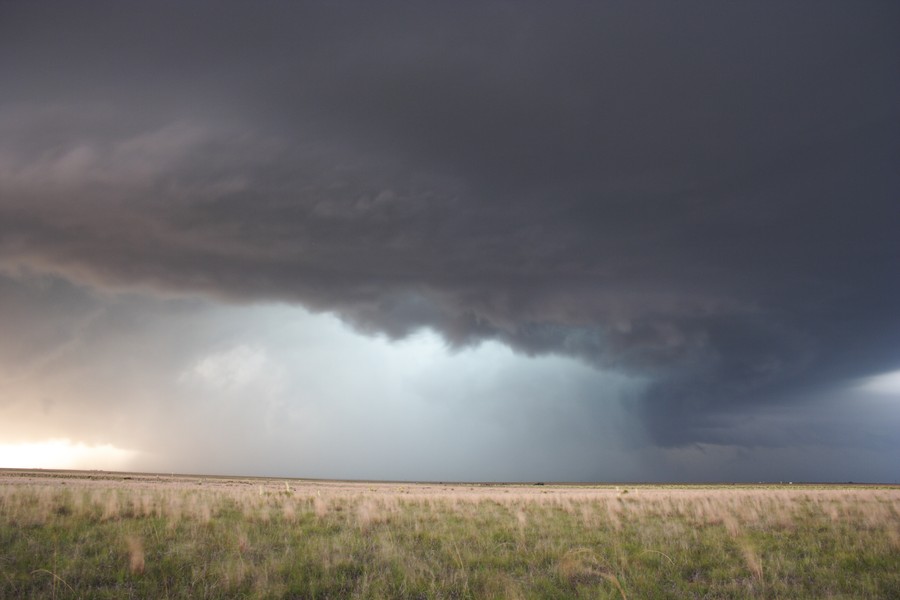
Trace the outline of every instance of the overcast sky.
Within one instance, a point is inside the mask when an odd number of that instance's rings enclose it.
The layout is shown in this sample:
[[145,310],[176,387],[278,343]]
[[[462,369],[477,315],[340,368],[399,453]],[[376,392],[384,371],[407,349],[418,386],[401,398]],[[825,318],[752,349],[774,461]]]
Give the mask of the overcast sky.
[[891,0],[515,2],[0,2],[0,464],[33,467],[33,449],[56,443],[58,466],[313,477],[448,480],[900,480],[900,4]]

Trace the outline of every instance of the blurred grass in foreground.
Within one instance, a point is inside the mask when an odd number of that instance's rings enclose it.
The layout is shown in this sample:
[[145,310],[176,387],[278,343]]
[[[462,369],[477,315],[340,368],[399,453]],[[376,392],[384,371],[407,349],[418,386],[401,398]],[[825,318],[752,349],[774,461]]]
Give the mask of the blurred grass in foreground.
[[507,486],[357,483],[79,474],[5,473],[0,478],[0,598],[10,598],[680,598],[900,598],[900,487],[761,486]]

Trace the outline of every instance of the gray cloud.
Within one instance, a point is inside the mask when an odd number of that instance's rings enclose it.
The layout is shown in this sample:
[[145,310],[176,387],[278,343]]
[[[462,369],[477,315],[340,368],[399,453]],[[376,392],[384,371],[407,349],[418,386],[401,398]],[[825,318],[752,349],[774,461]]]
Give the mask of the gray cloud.
[[736,430],[716,425],[832,390],[847,380],[897,368],[900,327],[898,263],[900,108],[898,11],[890,2],[832,2],[735,5],[657,2],[553,5],[495,2],[473,5],[317,3],[271,4],[252,9],[235,4],[128,7],[99,2],[79,8],[35,3],[2,6],[0,73],[18,84],[0,89],[0,261],[103,289],[168,295],[195,294],[232,302],[285,301],[336,314],[362,331],[398,338],[431,327],[457,348],[495,339],[527,354],[563,354],[653,381],[635,409],[656,445],[727,444]]

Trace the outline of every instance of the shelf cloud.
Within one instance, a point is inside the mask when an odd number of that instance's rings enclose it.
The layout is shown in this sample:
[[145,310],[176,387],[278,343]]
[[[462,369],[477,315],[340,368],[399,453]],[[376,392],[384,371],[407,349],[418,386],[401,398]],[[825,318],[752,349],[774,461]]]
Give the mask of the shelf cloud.
[[[834,444],[833,428],[862,389],[851,382],[900,369],[900,201],[900,44],[898,7],[882,2],[678,3],[644,1],[595,4],[518,2],[444,3],[158,3],[151,5],[22,3],[0,7],[0,73],[14,84],[0,89],[0,262],[7,291],[0,319],[40,356],[59,348],[59,340],[40,342],[41,324],[55,314],[112,336],[116,326],[91,312],[111,301],[171,306],[250,306],[278,303],[334,316],[358,333],[398,343],[430,330],[455,353],[497,343],[524,357],[563,357],[607,375],[642,381],[629,396],[627,409],[652,449],[784,447],[801,429],[807,444]],[[181,368],[182,384],[234,389],[268,373],[271,349],[236,342]],[[900,448],[897,435],[869,437],[862,423],[846,444],[880,452]],[[41,309],[34,308],[35,281],[44,277]]]

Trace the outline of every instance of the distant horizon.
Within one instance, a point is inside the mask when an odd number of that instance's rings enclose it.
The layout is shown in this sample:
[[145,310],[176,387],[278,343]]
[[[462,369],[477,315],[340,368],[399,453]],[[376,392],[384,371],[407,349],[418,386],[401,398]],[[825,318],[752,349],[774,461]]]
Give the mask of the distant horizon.
[[615,486],[750,486],[768,485],[785,486],[791,485],[802,486],[856,486],[895,487],[900,486],[900,481],[891,482],[881,481],[731,481],[724,480],[708,481],[677,481],[673,480],[643,481],[587,481],[521,480],[499,481],[465,480],[409,480],[330,478],[278,475],[251,475],[243,474],[117,471],[98,469],[63,469],[41,468],[0,467],[0,472],[64,474],[96,474],[134,476],[153,478],[210,478],[214,479],[265,480],[313,482],[429,485],[524,486],[598,486],[602,487]]

